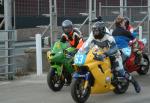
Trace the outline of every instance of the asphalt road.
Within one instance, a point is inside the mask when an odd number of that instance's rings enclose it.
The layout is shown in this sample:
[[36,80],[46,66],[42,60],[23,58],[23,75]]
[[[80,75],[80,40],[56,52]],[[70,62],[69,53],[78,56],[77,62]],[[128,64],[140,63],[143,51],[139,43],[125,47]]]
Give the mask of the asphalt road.
[[[13,81],[0,81],[0,103],[75,103],[72,98],[70,94],[70,87],[65,87],[59,92],[52,92],[48,87],[46,81],[46,74],[43,75],[39,77],[35,75],[32,75],[19,78]],[[112,92],[104,94],[92,95],[91,96],[88,100],[87,103],[150,103],[150,74],[149,74],[145,76],[138,76],[137,74],[133,74],[138,81],[139,81],[142,88],[142,89],[141,93],[137,94],[134,90],[133,86],[130,83],[130,86],[128,90],[125,94],[119,95],[117,95]]]

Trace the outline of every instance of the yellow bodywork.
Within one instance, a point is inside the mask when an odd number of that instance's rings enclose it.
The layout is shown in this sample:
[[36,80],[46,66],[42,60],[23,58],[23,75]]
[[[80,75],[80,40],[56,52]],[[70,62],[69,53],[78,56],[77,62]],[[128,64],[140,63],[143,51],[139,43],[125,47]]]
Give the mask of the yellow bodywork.
[[[112,74],[111,71],[111,66],[110,59],[108,57],[103,60],[105,61],[99,61],[92,59],[94,58],[93,51],[94,50],[90,50],[88,54],[87,55],[86,60],[84,65],[87,66],[88,66],[90,72],[91,72],[95,79],[94,86],[90,89],[92,90],[91,93],[93,94],[100,93],[104,93],[114,90],[114,86],[111,83]],[[98,54],[102,54],[104,52],[100,52],[99,50]],[[101,70],[100,68],[99,66],[101,66]],[[110,81],[108,80],[106,79],[110,79]]]
[[51,58],[50,54],[52,53],[49,51],[47,51],[47,59],[50,63]]

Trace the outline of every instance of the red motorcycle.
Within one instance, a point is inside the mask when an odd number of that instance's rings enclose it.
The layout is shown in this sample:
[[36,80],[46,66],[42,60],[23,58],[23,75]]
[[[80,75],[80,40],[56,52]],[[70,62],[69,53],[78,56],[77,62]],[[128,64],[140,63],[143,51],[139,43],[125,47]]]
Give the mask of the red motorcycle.
[[127,70],[127,71],[131,73],[131,72],[135,71],[140,75],[144,75],[148,73],[149,67],[149,60],[148,55],[143,52],[145,46],[143,42],[144,41],[137,40],[139,39],[135,39],[129,42],[129,46],[131,47],[131,53],[130,57],[125,60],[124,65]]

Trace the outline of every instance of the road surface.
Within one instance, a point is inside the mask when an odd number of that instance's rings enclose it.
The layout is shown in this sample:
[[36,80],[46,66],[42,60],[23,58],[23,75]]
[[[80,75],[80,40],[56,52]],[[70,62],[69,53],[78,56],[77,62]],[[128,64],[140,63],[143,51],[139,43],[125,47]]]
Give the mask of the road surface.
[[[35,75],[31,75],[19,78],[13,81],[0,81],[0,103],[75,103],[72,98],[70,94],[70,87],[65,87],[59,92],[52,92],[48,87],[46,81],[46,74],[43,75],[39,77]],[[138,76],[135,72],[135,78],[139,81],[142,88],[142,90],[140,94],[135,93],[133,86],[130,83],[130,86],[128,90],[125,94],[119,95],[117,95],[112,92],[105,94],[93,95],[88,99],[87,103],[150,103],[150,74],[149,74],[145,76]]]

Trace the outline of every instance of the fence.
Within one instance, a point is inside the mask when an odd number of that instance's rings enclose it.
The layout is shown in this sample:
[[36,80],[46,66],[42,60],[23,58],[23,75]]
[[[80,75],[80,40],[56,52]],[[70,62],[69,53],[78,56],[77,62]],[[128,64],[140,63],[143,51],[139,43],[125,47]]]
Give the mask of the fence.
[[[115,28],[114,21],[115,19],[118,15],[123,14],[124,17],[128,17],[130,21],[130,23],[134,28],[134,30],[138,31],[138,27],[141,26],[142,26],[143,31],[142,33],[144,38],[147,38],[148,42],[146,47],[148,48],[146,50],[150,51],[149,50],[149,37],[150,39],[149,32],[150,32],[149,29],[148,13],[148,6],[126,6],[120,7],[122,6],[102,6],[100,2],[99,4],[99,15],[101,15],[109,28],[109,29],[113,29]],[[122,10],[122,14],[121,12]]]
[[14,47],[15,39],[16,35],[15,37],[15,31],[13,30],[6,31],[2,30],[0,32],[0,38],[1,36],[0,41],[0,76],[4,78],[13,79],[15,71],[15,62],[14,64],[15,59],[14,61],[15,54],[14,49],[15,51],[15,45]]

